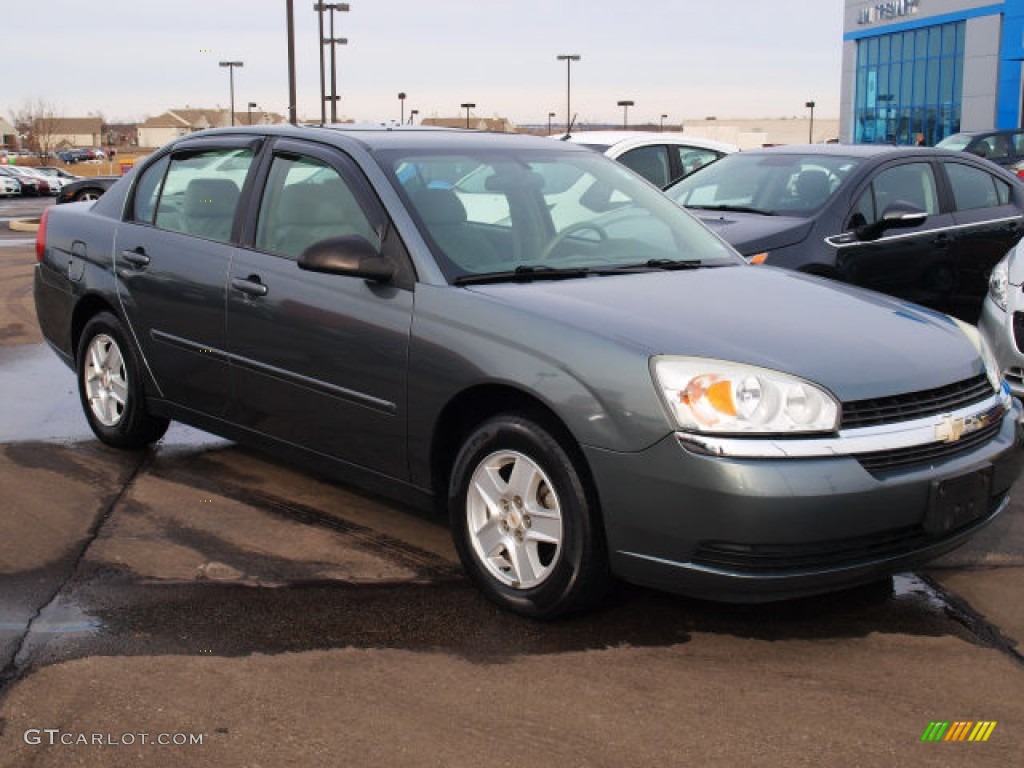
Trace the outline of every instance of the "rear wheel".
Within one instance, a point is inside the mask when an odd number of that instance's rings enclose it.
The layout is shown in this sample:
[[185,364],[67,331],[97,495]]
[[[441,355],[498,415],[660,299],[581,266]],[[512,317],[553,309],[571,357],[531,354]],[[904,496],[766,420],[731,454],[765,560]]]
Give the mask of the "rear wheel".
[[93,188],[89,188],[76,193],[74,199],[76,202],[87,201],[93,201],[99,199],[102,194],[101,190]]
[[93,317],[85,326],[78,345],[77,358],[78,385],[83,410],[91,429],[102,442],[118,448],[131,449],[142,447],[158,440],[167,431],[169,420],[149,414],[145,407],[138,358],[119,320],[109,312],[103,312]]
[[487,421],[468,437],[456,459],[448,492],[454,542],[468,575],[488,598],[510,611],[536,618],[549,618],[588,607],[603,596],[610,582],[604,538],[596,506],[591,500],[574,459],[553,434],[531,418],[507,414]]

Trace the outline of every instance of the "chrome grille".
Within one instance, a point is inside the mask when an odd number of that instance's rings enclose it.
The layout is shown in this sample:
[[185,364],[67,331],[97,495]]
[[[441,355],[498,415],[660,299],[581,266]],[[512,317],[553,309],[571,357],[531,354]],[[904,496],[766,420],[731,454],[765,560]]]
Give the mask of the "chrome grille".
[[994,423],[985,428],[966,436],[955,442],[939,442],[906,448],[858,454],[855,457],[865,469],[873,474],[896,469],[901,469],[945,459],[976,447],[994,438],[1000,432],[1002,420],[998,418]]
[[889,424],[950,412],[984,400],[994,394],[992,387],[986,375],[981,374],[976,377],[934,389],[887,397],[852,401],[842,405],[841,429],[848,429]]

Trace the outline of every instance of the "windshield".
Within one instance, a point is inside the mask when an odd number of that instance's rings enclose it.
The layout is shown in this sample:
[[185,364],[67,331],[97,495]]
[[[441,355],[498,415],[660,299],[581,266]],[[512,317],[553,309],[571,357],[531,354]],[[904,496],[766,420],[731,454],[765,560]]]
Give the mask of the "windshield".
[[972,137],[964,134],[954,134],[936,143],[936,147],[958,151],[964,150],[970,142]]
[[768,153],[741,153],[729,155],[687,177],[666,190],[665,194],[680,204],[692,208],[745,211],[763,214],[809,217],[821,209],[860,162],[857,158],[814,154]]
[[574,276],[614,268],[657,269],[684,261],[702,266],[743,265],[742,259],[725,243],[635,174],[602,155],[558,148],[549,149],[479,150],[447,153],[434,150],[414,153],[395,150],[379,154],[382,165],[423,230],[441,269],[450,281],[492,274],[561,273]]

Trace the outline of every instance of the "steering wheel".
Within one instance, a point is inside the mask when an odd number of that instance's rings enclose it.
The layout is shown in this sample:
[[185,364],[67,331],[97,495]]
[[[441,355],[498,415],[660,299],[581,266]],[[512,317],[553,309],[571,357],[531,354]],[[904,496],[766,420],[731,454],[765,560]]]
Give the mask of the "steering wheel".
[[595,232],[598,236],[598,240],[602,242],[608,240],[608,234],[606,230],[596,223],[589,221],[581,221],[567,227],[560,232],[548,243],[539,256],[540,261],[547,260],[555,249],[570,236],[576,233],[589,230]]

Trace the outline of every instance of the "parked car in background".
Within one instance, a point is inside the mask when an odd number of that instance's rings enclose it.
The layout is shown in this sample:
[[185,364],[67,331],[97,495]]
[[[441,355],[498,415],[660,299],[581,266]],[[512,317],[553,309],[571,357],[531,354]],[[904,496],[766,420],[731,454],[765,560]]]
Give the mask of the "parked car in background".
[[684,177],[728,154],[739,151],[737,146],[675,132],[624,131],[583,131],[561,137],[560,139],[580,144],[620,162],[661,188],[680,178]]
[[0,175],[0,196],[11,197],[16,196],[20,196],[23,191],[19,182],[15,177],[6,175]]
[[34,169],[46,175],[55,176],[70,182],[83,178],[56,166],[38,166]]
[[[39,228],[34,292],[40,328],[54,351],[75,373],[83,412],[98,440],[131,450],[160,439],[172,418],[185,421],[388,494],[448,510],[456,549],[471,579],[490,600],[520,614],[544,618],[584,608],[604,596],[613,574],[633,582],[710,598],[761,601],[839,589],[911,568],[962,543],[1006,509],[1020,459],[1020,404],[1010,397],[976,328],[904,302],[784,270],[753,268],[682,209],[619,163],[575,145],[533,137],[452,130],[265,126],[209,130],[171,143],[124,177],[93,205],[48,207]],[[453,181],[481,179],[480,192],[456,192]],[[507,216],[492,221],[494,194],[504,198]],[[463,206],[472,193],[489,197],[485,206]]]
[[731,155],[668,188],[666,195],[685,206],[755,264],[768,264],[817,274],[887,293],[977,322],[991,269],[1024,234],[1024,185],[1016,176],[973,155],[937,149],[866,145],[815,145],[770,148]]
[[939,141],[935,147],[956,151],[964,151],[984,158],[999,165],[1008,167],[1024,161],[1024,130],[994,130],[990,131],[961,132],[951,135]]
[[[17,179],[20,185],[22,196],[38,196],[45,193],[41,190],[42,185],[39,180],[31,176],[23,175],[14,170],[17,166],[0,166],[0,175]],[[48,185],[46,185],[47,189],[48,194]]]
[[1000,369],[1012,392],[1017,398],[1024,398],[1024,241],[1022,241],[995,266],[991,273],[988,293],[983,304],[979,328],[991,347]]
[[24,174],[28,174],[39,181],[41,192],[44,184],[46,188],[46,194],[57,195],[62,187],[68,182],[61,177],[54,175],[44,173],[34,166],[21,166],[20,171]]
[[122,177],[116,176],[97,176],[95,177],[84,177],[70,182],[63,187],[57,197],[56,204],[73,202],[92,201],[99,199],[107,189]]

